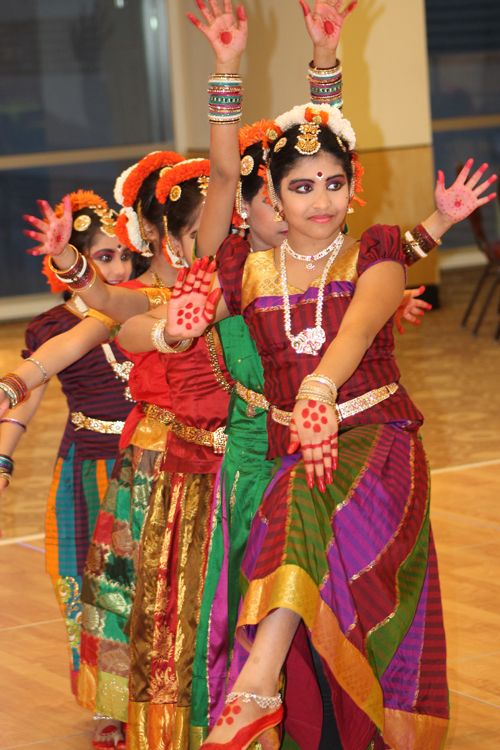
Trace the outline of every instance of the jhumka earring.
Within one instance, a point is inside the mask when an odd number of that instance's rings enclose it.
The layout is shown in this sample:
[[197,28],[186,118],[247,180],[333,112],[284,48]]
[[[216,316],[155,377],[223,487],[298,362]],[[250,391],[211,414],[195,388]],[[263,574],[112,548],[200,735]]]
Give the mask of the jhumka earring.
[[248,216],[247,212],[243,209],[242,202],[242,184],[240,179],[238,185],[236,196],[235,205],[238,216],[242,219],[242,223],[239,228],[245,230],[250,228],[246,220]]
[[354,194],[354,176],[353,176],[351,184],[349,199],[349,205],[348,203],[347,213],[350,214],[354,213],[354,206],[353,208],[354,200],[353,202]]
[[283,211],[279,209],[277,197],[275,190],[269,165],[266,165],[266,178],[268,195],[272,205],[275,211],[276,215],[274,219],[275,222],[282,222],[286,219]]
[[144,249],[140,253],[145,257],[152,257],[153,255],[150,249],[150,243],[145,235],[143,224],[142,205],[141,201],[139,200],[137,208],[137,214],[139,226],[140,234]]
[[163,247],[166,259],[175,268],[182,269],[188,265],[183,256],[173,248],[168,229],[168,220],[165,214],[163,218],[165,236],[163,243]]

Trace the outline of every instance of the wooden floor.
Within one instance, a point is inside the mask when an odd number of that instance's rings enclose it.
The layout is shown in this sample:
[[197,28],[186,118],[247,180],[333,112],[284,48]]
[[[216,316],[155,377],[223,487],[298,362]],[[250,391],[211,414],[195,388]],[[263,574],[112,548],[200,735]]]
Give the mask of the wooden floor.
[[[432,519],[439,559],[448,647],[448,670],[452,718],[447,750],[497,750],[500,742],[500,351],[492,340],[497,321],[494,306],[475,341],[457,325],[478,271],[474,269],[466,272],[448,272],[442,285],[443,309],[432,313],[419,329],[410,329],[397,343],[397,354],[404,382],[428,421],[422,430],[432,470]],[[42,750],[81,750],[90,748],[93,721],[88,712],[77,706],[70,693],[65,631],[49,578],[44,572],[43,517],[53,461],[65,419],[65,409],[56,383],[51,383],[45,402],[16,457],[16,479],[1,501],[0,580],[0,749],[33,747]],[[24,323],[0,326],[1,341],[7,344],[0,359],[0,372],[16,364]]]

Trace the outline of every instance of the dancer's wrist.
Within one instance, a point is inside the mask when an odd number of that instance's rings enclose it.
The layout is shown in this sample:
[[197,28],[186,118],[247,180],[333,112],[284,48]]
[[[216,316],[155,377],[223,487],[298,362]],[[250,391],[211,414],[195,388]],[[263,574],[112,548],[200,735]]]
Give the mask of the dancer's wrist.
[[237,55],[237,56],[228,61],[222,61],[216,58],[215,65],[215,74],[238,74],[240,65],[241,55]]
[[330,48],[314,45],[313,63],[314,67],[321,69],[328,69],[336,67],[340,63],[337,59],[337,49],[328,49]]

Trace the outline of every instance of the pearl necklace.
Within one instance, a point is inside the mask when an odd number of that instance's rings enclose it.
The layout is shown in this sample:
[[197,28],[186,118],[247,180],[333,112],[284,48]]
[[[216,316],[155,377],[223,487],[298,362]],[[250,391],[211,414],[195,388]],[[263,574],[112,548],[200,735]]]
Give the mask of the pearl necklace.
[[315,270],[315,262],[325,257],[331,252],[336,250],[342,246],[344,236],[341,231],[339,234],[329,246],[315,255],[302,255],[295,252],[290,246],[286,238],[283,243],[287,252],[295,259],[307,263],[306,270]]
[[326,340],[326,335],[322,325],[322,312],[327,275],[343,246],[344,236],[341,232],[332,245],[336,245],[326,265],[321,278],[318,293],[314,328],[307,328],[295,336],[291,335],[291,314],[286,267],[286,240],[281,244],[280,265],[280,270],[283,298],[283,304],[286,335],[295,351],[299,354],[308,354],[316,356]]

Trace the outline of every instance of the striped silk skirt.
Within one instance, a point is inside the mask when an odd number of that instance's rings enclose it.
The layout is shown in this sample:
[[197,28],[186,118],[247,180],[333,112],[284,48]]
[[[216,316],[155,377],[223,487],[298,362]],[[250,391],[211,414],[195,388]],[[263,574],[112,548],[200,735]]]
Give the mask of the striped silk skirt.
[[[274,475],[254,520],[242,565],[244,600],[238,623],[238,642],[232,659],[235,675],[245,662],[258,622],[277,607],[286,607],[299,614],[320,657],[329,682],[342,743],[345,750],[388,747],[397,750],[438,750],[444,746],[449,719],[445,641],[436,555],[429,519],[429,482],[425,454],[417,434],[390,424],[357,426],[339,433],[339,467],[325,492],[308,488],[301,454],[276,459]],[[287,680],[294,680],[288,669]]]
[[130,647],[131,655],[129,712],[127,730],[127,750],[187,750],[190,746],[190,724],[193,663],[209,549],[211,514],[215,474],[196,474],[161,472],[153,488],[151,501],[143,531],[136,593],[130,623]]
[[101,460],[83,460],[75,458],[75,447],[73,443],[66,458],[59,456],[56,463],[47,506],[45,525],[46,569],[51,577],[56,595],[66,626],[70,657],[70,669],[72,689],[76,696],[80,661],[81,625],[82,610],[80,596],[84,566],[100,506],[105,494],[115,459]]
[[164,453],[129,445],[118,452],[111,479],[98,516],[83,576],[82,594],[83,610],[82,615],[81,664],[78,685],[78,702],[92,711],[101,713],[122,721],[127,721],[130,656],[128,625],[135,592],[141,532],[149,503],[153,484],[160,471]]

